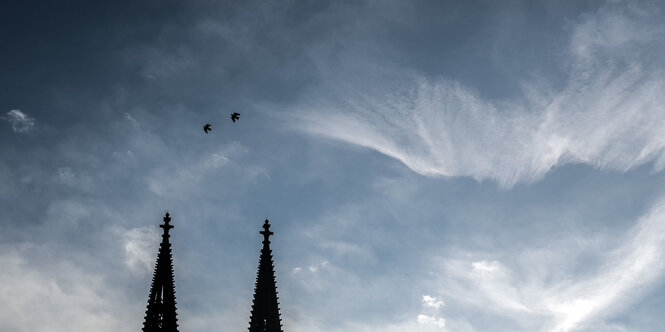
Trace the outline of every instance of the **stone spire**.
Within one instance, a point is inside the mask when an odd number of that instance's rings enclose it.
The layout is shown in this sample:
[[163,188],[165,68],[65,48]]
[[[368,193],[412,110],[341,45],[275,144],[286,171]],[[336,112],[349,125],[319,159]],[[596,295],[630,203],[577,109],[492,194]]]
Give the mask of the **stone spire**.
[[170,225],[171,218],[167,212],[163,220],[164,224],[159,226],[164,230],[159,250],[148,301],[147,309],[142,331],[145,332],[178,332],[176,308],[174,280],[173,273],[171,245],[169,241],[169,232],[174,226]]
[[249,332],[282,332],[281,322],[278,305],[279,305],[276,286],[272,256],[272,251],[269,246],[270,242],[269,237],[275,233],[269,231],[270,225],[267,218],[263,226],[264,230],[260,232],[264,237],[260,258],[250,319]]

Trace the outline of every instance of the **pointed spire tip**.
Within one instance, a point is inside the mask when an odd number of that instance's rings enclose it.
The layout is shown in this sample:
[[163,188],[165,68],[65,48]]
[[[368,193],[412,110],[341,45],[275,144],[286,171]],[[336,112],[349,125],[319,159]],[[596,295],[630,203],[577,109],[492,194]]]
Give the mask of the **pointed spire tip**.
[[164,224],[159,226],[159,227],[164,229],[164,234],[167,235],[169,230],[173,228],[174,228],[174,226],[169,224],[171,220],[169,212],[167,211],[164,218],[163,217]]

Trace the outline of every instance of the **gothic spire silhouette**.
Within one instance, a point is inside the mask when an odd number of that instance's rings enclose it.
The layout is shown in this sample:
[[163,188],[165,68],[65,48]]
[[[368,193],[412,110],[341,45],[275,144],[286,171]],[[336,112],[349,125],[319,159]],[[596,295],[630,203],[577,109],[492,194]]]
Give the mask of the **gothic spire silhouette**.
[[178,332],[175,295],[175,290],[173,273],[171,245],[169,241],[169,232],[174,226],[170,225],[171,218],[167,212],[163,220],[164,224],[159,226],[164,230],[159,250],[148,301],[147,309],[142,331],[145,332]]
[[263,226],[264,230],[259,233],[264,236],[263,245],[261,252],[258,269],[253,302],[250,319],[249,332],[282,332],[281,322],[278,305],[279,305],[276,286],[272,256],[272,251],[269,245],[270,244],[269,237],[275,233],[269,231],[270,225],[267,218]]

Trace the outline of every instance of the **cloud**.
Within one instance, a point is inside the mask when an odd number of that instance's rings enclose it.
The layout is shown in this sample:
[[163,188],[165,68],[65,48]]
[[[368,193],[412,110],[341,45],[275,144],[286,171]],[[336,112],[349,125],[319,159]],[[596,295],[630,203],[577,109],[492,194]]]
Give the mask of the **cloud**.
[[[473,88],[446,78],[427,78],[395,69],[383,69],[383,73],[361,88],[336,81],[342,87],[331,87],[340,97],[331,102],[320,99],[304,101],[297,115],[289,119],[297,129],[310,134],[373,149],[400,161],[417,173],[428,176],[467,176],[479,180],[492,179],[507,188],[519,183],[537,181],[555,166],[574,163],[588,164],[598,168],[623,171],[650,162],[655,162],[655,170],[661,170],[665,164],[665,111],[665,82],[662,62],[657,55],[662,53],[663,23],[658,23],[657,28],[642,23],[645,11],[611,7],[583,16],[572,28],[567,56],[561,65],[567,78],[565,86],[558,88],[554,78],[537,77],[522,80],[522,94],[502,100],[485,99]],[[621,31],[619,35],[597,31]]]
[[134,128],[138,129],[142,129],[141,126],[141,125],[131,114],[126,112],[124,115],[125,119],[126,119],[131,123]]
[[440,316],[440,310],[444,305],[443,301],[437,300],[436,298],[429,295],[423,295],[422,300],[422,305],[425,312],[422,313],[417,316],[417,322],[422,325],[431,326],[439,328],[444,328],[446,325],[446,320]]
[[109,287],[102,274],[91,272],[66,259],[39,260],[39,264],[30,253],[33,249],[27,247],[19,250],[3,248],[0,263],[3,268],[0,278],[2,285],[11,285],[0,290],[0,299],[4,304],[0,314],[0,330],[22,332],[44,330],[56,332],[77,330],[84,331],[127,330],[135,327],[141,311],[140,307],[128,304],[120,289]]
[[66,166],[58,168],[58,180],[62,183],[66,185],[73,185],[75,182],[75,174],[71,168]]
[[160,241],[158,232],[154,226],[135,228],[126,231],[123,237],[125,252],[125,263],[133,272],[145,275],[151,273],[153,268],[158,246]]
[[14,109],[6,113],[5,119],[11,123],[14,132],[24,133],[30,131],[35,124],[35,119],[27,114],[18,109]]
[[248,154],[248,149],[244,146],[236,142],[225,145],[214,152],[201,157],[197,160],[184,164],[176,164],[165,167],[158,168],[148,177],[147,182],[150,191],[159,196],[186,196],[187,192],[195,191],[196,187],[211,174],[226,168],[228,173],[232,172],[241,173],[244,177],[235,177],[245,179],[249,181],[259,178],[269,177],[265,168],[251,165],[245,166],[238,163],[237,159]]
[[[228,115],[218,113],[261,95],[288,95],[283,102],[288,105],[301,85],[285,84],[302,78],[308,94],[327,73],[288,75],[293,67],[310,72],[300,55],[316,52],[300,46],[301,28],[309,39],[336,51],[349,44],[331,42],[327,33],[317,35],[315,22],[344,27],[340,35],[360,29],[383,31],[369,46],[386,53],[396,31],[361,9],[334,6],[315,16],[295,9],[296,20],[279,18],[271,12],[257,16],[252,5],[243,11],[265,23],[256,28],[265,38],[236,38],[234,34],[217,43],[212,37],[186,34],[187,26],[202,17],[153,21],[147,25],[158,28],[157,39],[123,47],[122,55],[142,46],[163,48],[145,67],[132,57],[127,68],[105,60],[118,73],[134,73],[138,65],[146,76],[157,75],[160,81],[148,85],[118,76],[107,80],[127,95],[105,108],[80,102],[109,91],[104,83],[85,94],[58,92],[54,105],[53,118],[61,121],[50,140],[40,140],[33,149],[9,145],[7,180],[28,174],[34,178],[30,184],[15,184],[37,191],[13,196],[31,210],[40,210],[40,204],[51,206],[40,241],[49,241],[49,248],[62,248],[49,265],[22,254],[15,260],[1,249],[3,304],[0,330],[79,330],[84,331],[129,330],[140,326],[150,279],[135,276],[152,271],[158,242],[148,225],[159,223],[154,211],[169,208],[180,213],[176,266],[185,267],[175,273],[181,295],[180,315],[187,330],[206,331],[212,326],[246,326],[256,263],[255,243],[237,234],[256,234],[256,226],[242,223],[264,213],[280,214],[287,238],[276,263],[283,313],[295,331],[474,331],[464,319],[476,320],[475,311],[461,312],[465,305],[496,312],[498,328],[477,330],[538,330],[505,328],[514,318],[580,326],[615,309],[616,298],[602,310],[602,302],[588,293],[606,269],[592,264],[579,281],[569,266],[562,266],[568,278],[555,274],[547,257],[564,255],[547,250],[536,258],[515,262],[506,257],[479,254],[450,262],[440,282],[460,289],[418,287],[431,274],[412,267],[432,254],[428,237],[466,239],[461,223],[476,231],[484,228],[478,214],[451,213],[465,208],[439,204],[441,183],[415,177],[413,194],[405,189],[404,172],[391,173],[401,181],[387,183],[379,194],[365,193],[371,179],[385,171],[357,172],[375,161],[374,155],[349,162],[344,151],[333,157],[297,137],[279,135],[270,121],[258,120],[242,131],[216,131],[204,137],[198,121]],[[480,179],[495,179],[506,186],[540,178],[554,165],[583,161],[601,168],[621,169],[661,158],[660,115],[649,113],[661,90],[658,69],[629,50],[642,50],[656,38],[650,33],[636,39],[642,28],[608,30],[620,22],[635,24],[635,18],[610,11],[586,18],[585,29],[574,27],[569,47],[574,65],[565,68],[567,86],[561,87],[539,77],[524,83],[539,85],[525,90],[526,96],[503,100],[488,99],[470,83],[398,71],[396,84],[381,82],[359,87],[343,105],[329,105],[318,100],[300,105],[308,109],[299,128],[314,134],[371,148],[403,161],[410,168],[431,176],[468,176]],[[342,227],[323,227],[314,241],[304,242],[299,229],[323,224],[313,217],[321,210],[333,211]],[[437,30],[420,27],[411,29],[432,35],[398,47],[417,48],[436,57],[426,43],[448,40]],[[249,164],[268,164],[275,181],[243,182]],[[453,197],[481,198],[492,195],[464,181],[452,181]],[[16,244],[36,233],[30,218],[14,212],[22,233],[14,239],[13,233],[1,232]],[[66,204],[80,195],[71,189],[87,175],[94,177],[97,191]],[[223,18],[211,11],[202,19],[215,22],[245,21],[223,6]],[[361,209],[360,218],[348,218],[344,203],[353,201]],[[248,152],[220,147],[232,138],[248,145]],[[244,52],[234,52],[234,39],[262,47]],[[330,173],[317,158],[323,153],[339,168]],[[31,167],[44,167],[54,181],[41,181]],[[87,69],[75,81],[99,82],[88,76],[105,77]],[[171,50],[171,45],[201,52],[175,52],[171,58],[157,59]],[[92,267],[66,261],[80,252]],[[218,62],[221,49],[239,60]],[[322,59],[342,71],[352,64]],[[532,266],[552,274],[523,273]],[[99,229],[121,224],[115,234]],[[476,210],[506,202],[494,199]],[[562,249],[572,259],[581,251]],[[119,124],[109,126],[109,117],[120,118]],[[122,17],[124,31],[134,27]],[[619,261],[607,256],[607,268]],[[195,10],[177,10],[172,12],[191,14]],[[80,110],[95,110],[81,118]],[[597,31],[614,31],[599,38]],[[467,25],[454,32],[473,30]],[[184,23],[171,28],[167,22]],[[330,260],[325,268],[317,263]],[[174,112],[173,104],[184,105]]]
[[423,295],[422,303],[425,308],[431,308],[438,309],[444,306],[444,302],[436,299],[437,298],[427,295]]
[[606,56],[605,52],[610,51],[623,57],[640,54],[638,52],[630,51],[630,47],[641,47],[655,39],[663,37],[662,25],[658,23],[659,18],[654,14],[660,12],[658,8],[647,6],[643,4],[621,4],[617,6],[609,5],[601,8],[595,13],[584,15],[582,20],[574,27],[570,40],[571,53],[580,60],[593,62],[595,58]]
[[[560,244],[554,245],[556,251],[533,248],[517,255],[515,262],[505,263],[497,261],[475,261],[448,259],[441,274],[447,276],[439,281],[446,288],[441,293],[454,300],[456,305],[466,306],[488,314],[495,311],[530,329],[554,332],[564,332],[603,323],[601,318],[626,308],[633,301],[639,298],[662,274],[665,267],[662,254],[665,250],[665,201],[660,201],[653,206],[649,212],[640,218],[623,243],[610,252],[597,258],[597,264],[584,263],[588,266],[588,271],[574,272],[572,266],[576,259],[566,260],[560,257],[582,257],[581,253],[575,250],[585,250],[590,248],[578,248],[572,250],[570,245]],[[567,262],[563,264],[555,264],[551,262]],[[515,270],[528,272],[517,274]],[[540,253],[532,256],[533,251]]]
[[445,327],[445,319],[441,318],[437,318],[430,316],[422,314],[417,315],[417,320],[419,324],[428,325],[432,325],[441,328]]
[[500,263],[496,261],[489,262],[485,261],[481,261],[477,262],[473,262],[472,265],[473,270],[476,271],[493,272],[499,269],[500,267]]

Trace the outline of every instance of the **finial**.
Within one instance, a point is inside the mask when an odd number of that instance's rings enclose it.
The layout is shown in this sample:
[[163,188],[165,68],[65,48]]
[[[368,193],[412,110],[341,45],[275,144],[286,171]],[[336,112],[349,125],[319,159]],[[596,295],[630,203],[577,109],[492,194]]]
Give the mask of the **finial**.
[[171,220],[170,215],[167,211],[164,218],[163,217],[164,224],[159,226],[159,227],[164,229],[164,235],[168,235],[169,230],[175,227],[169,224]]
[[263,226],[264,230],[259,233],[264,236],[264,240],[263,243],[266,244],[270,243],[269,238],[269,236],[273,235],[274,233],[269,230],[270,226],[269,221],[270,220],[266,219]]

